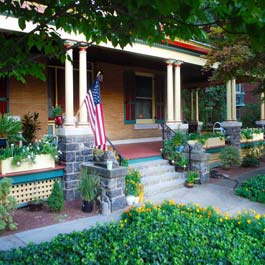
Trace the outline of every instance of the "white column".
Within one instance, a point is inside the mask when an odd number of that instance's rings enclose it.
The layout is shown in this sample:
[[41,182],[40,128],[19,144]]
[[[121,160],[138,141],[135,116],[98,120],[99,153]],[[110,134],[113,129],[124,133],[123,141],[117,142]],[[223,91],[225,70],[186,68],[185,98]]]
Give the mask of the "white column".
[[174,60],[168,60],[166,61],[167,65],[167,122],[172,123],[174,120],[174,115],[173,98],[173,66]]
[[174,105],[175,111],[175,115],[174,119],[177,123],[181,123],[182,122],[181,104],[181,64],[184,62],[180,61],[176,61],[174,65],[175,65],[175,96],[174,100],[175,106]]
[[232,120],[235,121],[237,120],[236,113],[236,81],[237,80],[233,79],[231,81],[231,103],[232,111],[231,109],[232,115]]
[[264,94],[262,91],[261,95],[261,99],[260,112],[260,117],[261,115],[260,120],[265,120],[265,107],[264,98]]
[[196,117],[195,119],[198,123],[199,119],[199,95],[198,94],[199,90],[197,89],[196,88],[195,95],[195,111]]
[[81,107],[80,111],[80,115],[79,124],[82,125],[86,125],[88,124],[87,117],[87,112],[85,104],[82,104],[86,95],[87,91],[87,56],[86,47],[80,47],[79,50],[79,107]]
[[[64,123],[65,126],[74,125],[74,107],[73,88],[73,68],[72,61],[71,62],[68,58],[69,56],[71,59],[71,61],[73,58],[73,50],[68,48],[66,52],[65,69],[65,125]],[[66,48],[70,47],[68,46],[66,46]]]
[[226,87],[226,96],[227,112],[227,121],[231,121],[232,119],[232,113],[231,109],[232,111],[231,107],[232,109],[231,102],[231,80],[229,80],[228,82],[227,80]]
[[191,112],[190,117],[191,121],[194,121],[194,106],[193,101],[194,103],[193,97],[193,93],[194,95],[193,90],[191,90],[190,101],[190,110]]

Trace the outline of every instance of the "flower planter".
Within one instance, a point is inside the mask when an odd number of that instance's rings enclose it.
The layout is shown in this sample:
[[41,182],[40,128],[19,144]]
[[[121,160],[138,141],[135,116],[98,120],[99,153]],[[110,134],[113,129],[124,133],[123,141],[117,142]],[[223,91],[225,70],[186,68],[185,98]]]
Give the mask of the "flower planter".
[[186,182],[185,183],[185,187],[189,188],[193,188],[194,187],[194,183]]
[[247,139],[244,137],[239,141],[242,143],[252,142],[259,141],[263,141],[264,135],[263,137],[263,133],[253,133],[253,138],[251,139]]
[[94,201],[85,201],[84,199],[82,206],[82,211],[87,213],[91,213],[93,210]]
[[131,206],[132,205],[134,204],[135,200],[135,196],[131,195],[127,195],[126,198],[127,205]]
[[221,146],[225,146],[225,139],[221,139],[218,137],[212,137],[214,138],[210,138],[206,140],[204,147],[207,148],[217,147]]
[[54,168],[55,166],[55,161],[53,157],[49,154],[44,154],[40,155],[36,155],[35,162],[28,161],[22,162],[20,166],[13,165],[11,164],[12,160],[12,158],[10,158],[3,160],[0,161],[0,173],[3,174],[13,173],[25,171],[36,170],[48,168]]

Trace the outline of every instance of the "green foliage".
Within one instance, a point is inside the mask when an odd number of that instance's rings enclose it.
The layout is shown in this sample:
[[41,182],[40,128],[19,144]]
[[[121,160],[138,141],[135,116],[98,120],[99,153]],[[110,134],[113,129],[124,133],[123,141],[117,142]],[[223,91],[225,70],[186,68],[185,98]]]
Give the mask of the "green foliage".
[[219,158],[220,158],[222,165],[225,169],[229,169],[235,166],[241,165],[240,164],[240,154],[239,149],[233,146],[228,146],[224,147],[220,154]]
[[147,204],[140,207],[130,209],[122,215],[120,222],[102,225],[86,230],[58,236],[51,241],[37,245],[31,244],[26,247],[0,253],[0,259],[3,264],[123,264],[264,264],[265,242],[264,234],[265,224],[265,217],[257,214],[245,213],[233,218],[227,215],[223,215],[212,207],[204,208],[198,206],[175,204],[172,200],[157,206]]
[[195,178],[196,180],[199,176],[199,173],[196,171],[188,171],[187,176],[186,182],[189,183],[193,183],[195,182]]
[[26,144],[32,143],[36,140],[37,136],[37,132],[41,129],[39,118],[39,113],[35,112],[33,113],[27,112],[29,113],[25,114],[22,120],[22,135],[26,142]]
[[240,196],[245,197],[253,201],[262,202],[260,203],[265,203],[265,175],[257,175],[246,181],[241,184],[241,186],[236,189],[235,193]]
[[52,108],[52,117],[55,118],[57,116],[62,114],[62,107],[59,105],[58,105]]
[[7,138],[10,144],[19,140],[20,140],[19,135],[20,130],[21,132],[22,127],[21,122],[16,120],[9,115],[10,114],[5,114],[4,116],[0,115],[0,138]]
[[141,182],[141,179],[140,172],[134,169],[130,169],[129,168],[128,173],[125,177],[125,186],[126,184],[125,191],[126,195],[131,195],[138,196],[139,194]]
[[129,167],[128,166],[129,163],[127,159],[122,159],[121,162],[121,166],[125,167]]
[[254,123],[260,119],[260,104],[253,103],[251,104],[246,104],[246,106],[242,108],[241,112],[241,116],[240,119],[243,124],[244,129],[245,128],[250,127],[248,128],[253,128],[257,125]]
[[59,185],[58,181],[55,181],[53,187],[52,191],[48,199],[48,205],[50,209],[54,212],[59,212],[63,210],[64,208],[64,200],[63,191],[60,184]]
[[182,155],[180,155],[175,164],[180,167],[182,168],[186,168],[188,164],[188,162],[189,162],[187,158]]
[[13,166],[14,165],[20,166],[22,162],[29,161],[33,163],[35,162],[36,156],[36,155],[43,154],[49,154],[56,160],[58,160],[60,153],[61,155],[61,151],[56,149],[58,148],[54,142],[54,141],[53,137],[47,136],[42,139],[38,141],[33,144],[25,145],[21,147],[14,145],[14,148],[8,147],[4,149],[0,149],[0,160],[3,160],[8,158],[13,157],[12,162]]
[[242,162],[242,166],[245,167],[258,167],[260,163],[259,159],[253,154],[248,154],[243,158]]
[[88,168],[86,167],[82,167],[80,174],[81,177],[80,182],[80,192],[83,199],[83,200],[88,201],[93,201],[99,195],[100,189],[100,177],[95,173],[97,172],[90,172]]
[[13,196],[8,195],[10,192],[12,187],[12,183],[11,179],[7,178],[3,178],[5,179],[0,180],[0,232],[6,229],[13,230],[17,229],[16,228],[16,224],[14,223],[12,215],[11,216],[12,211],[16,209],[16,201]]

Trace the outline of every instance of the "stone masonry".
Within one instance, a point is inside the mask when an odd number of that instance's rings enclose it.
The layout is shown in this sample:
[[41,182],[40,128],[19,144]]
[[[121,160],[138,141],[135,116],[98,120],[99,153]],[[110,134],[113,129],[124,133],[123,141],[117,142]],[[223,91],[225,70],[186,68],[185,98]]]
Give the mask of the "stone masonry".
[[82,166],[87,167],[90,171],[94,171],[95,172],[100,176],[101,180],[101,185],[102,193],[106,195],[109,199],[111,204],[111,211],[122,209],[126,207],[125,190],[125,176],[126,176],[128,172],[128,168],[124,167],[118,167],[114,168],[111,170],[109,170],[103,167],[97,166],[92,163],[83,163]]
[[81,164],[84,162],[93,161],[93,150],[94,140],[92,135],[59,135],[58,138],[58,149],[62,151],[62,155],[60,160],[63,165],[65,165],[63,181],[63,186],[64,196],[66,200],[72,200],[80,198],[79,186],[80,178],[80,174]]

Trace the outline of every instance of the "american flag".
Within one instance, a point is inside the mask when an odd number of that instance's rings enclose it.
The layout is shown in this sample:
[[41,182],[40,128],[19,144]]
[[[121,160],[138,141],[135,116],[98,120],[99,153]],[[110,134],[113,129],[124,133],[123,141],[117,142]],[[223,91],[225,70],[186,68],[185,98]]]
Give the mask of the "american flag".
[[107,150],[106,149],[106,139],[104,121],[103,111],[101,98],[100,91],[100,82],[98,76],[89,90],[84,100],[85,105],[86,105],[88,116],[88,120],[90,123],[92,131],[94,135],[95,142],[95,146],[99,149]]

